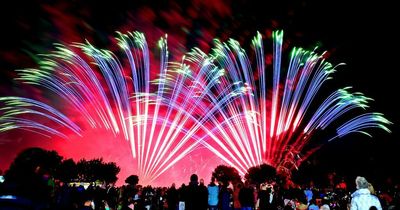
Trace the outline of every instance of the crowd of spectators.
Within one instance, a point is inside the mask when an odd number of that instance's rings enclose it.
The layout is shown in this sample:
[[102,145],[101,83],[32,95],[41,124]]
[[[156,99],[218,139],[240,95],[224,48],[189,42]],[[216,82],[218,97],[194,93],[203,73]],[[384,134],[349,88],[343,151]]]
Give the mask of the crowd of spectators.
[[[188,183],[183,183],[178,187],[173,183],[168,187],[160,187],[144,186],[136,184],[129,184],[117,187],[112,184],[96,184],[92,183],[87,186],[75,183],[63,183],[52,180],[47,177],[42,178],[47,188],[40,188],[33,186],[18,189],[11,183],[3,182],[0,186],[0,209],[69,210],[151,210],[262,210],[283,209],[287,210],[306,209],[349,209],[353,210],[364,209],[395,209],[400,206],[400,201],[398,191],[398,185],[389,180],[384,186],[374,186],[363,177],[357,177],[354,182],[348,183],[342,179],[334,183],[328,183],[325,187],[314,186],[313,181],[307,184],[299,185],[289,181],[278,183],[273,180],[259,184],[253,184],[247,181],[234,183],[230,182],[223,183],[213,178],[207,184],[194,173]],[[21,189],[30,189],[26,192],[21,192]]]

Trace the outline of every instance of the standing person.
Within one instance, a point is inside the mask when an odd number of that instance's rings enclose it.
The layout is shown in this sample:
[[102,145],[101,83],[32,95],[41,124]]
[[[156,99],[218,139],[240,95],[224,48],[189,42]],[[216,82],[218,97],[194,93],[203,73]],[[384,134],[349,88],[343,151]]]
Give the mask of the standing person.
[[200,186],[199,184],[201,200],[200,202],[201,206],[200,205],[201,210],[207,210],[208,206],[208,189],[205,185],[204,183],[204,179],[200,179]]
[[256,210],[273,210],[277,209],[277,200],[274,194],[273,190],[273,186],[269,184],[263,183],[260,186],[260,188],[256,205]]
[[208,192],[208,202],[209,210],[216,210],[218,209],[218,205],[219,199],[218,200],[219,194],[219,188],[215,183],[215,177],[212,177],[211,180],[210,184],[207,186]]
[[242,188],[241,189],[239,193],[239,201],[241,205],[241,209],[244,210],[253,210],[253,209],[255,206],[254,200],[253,187],[249,186],[248,182],[246,180],[244,187]]
[[200,189],[198,180],[198,176],[196,174],[192,174],[190,178],[190,180],[189,184],[186,188],[186,191],[185,210],[203,210],[201,209],[202,205],[201,202],[202,202]]
[[310,203],[311,199],[313,198],[313,194],[312,189],[308,186],[307,186],[304,191],[304,194],[307,200],[307,204]]
[[178,196],[178,190],[176,188],[175,183],[172,183],[171,187],[167,190],[167,200],[168,210],[177,210],[178,208],[179,197]]
[[239,193],[242,188],[242,183],[237,183],[235,187],[234,186],[233,195],[233,206],[234,210],[239,210],[241,209],[241,205],[239,199]]
[[375,206],[378,210],[382,210],[382,208],[379,199],[374,195],[372,195],[368,188],[368,181],[363,177],[358,176],[355,181],[357,190],[352,194],[351,205],[350,210],[367,210],[371,208],[369,207]]
[[265,183],[261,183],[255,208],[257,210],[266,210],[267,208],[267,204],[269,201],[269,196],[267,190],[267,185]]
[[187,190],[185,184],[182,184],[178,191],[178,210],[185,210],[185,202],[187,199],[186,192]]
[[316,201],[313,197],[313,199],[311,199],[309,203],[308,210],[319,210],[319,208],[317,204],[316,205]]
[[219,202],[220,210],[233,210],[232,195],[232,191],[229,187],[228,189],[228,183],[226,182],[222,182],[222,183],[220,186],[219,198]]

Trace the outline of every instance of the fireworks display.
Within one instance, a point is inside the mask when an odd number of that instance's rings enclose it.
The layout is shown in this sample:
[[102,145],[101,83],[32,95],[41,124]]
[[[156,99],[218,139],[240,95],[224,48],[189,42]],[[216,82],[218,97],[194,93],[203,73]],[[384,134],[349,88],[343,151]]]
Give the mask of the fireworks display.
[[[280,169],[291,170],[297,167],[319,147],[306,148],[311,141],[327,142],[354,132],[368,134],[368,128],[377,127],[390,132],[387,126],[391,123],[379,113],[363,113],[370,99],[357,92],[353,94],[348,86],[326,95],[320,89],[335,71],[335,66],[324,60],[323,55],[300,48],[292,49],[288,60],[282,55],[283,31],[277,31],[272,33],[273,49],[272,65],[267,65],[262,35],[258,33],[252,41],[253,51],[248,53],[233,39],[223,42],[216,40],[214,48],[207,54],[196,47],[179,59],[170,60],[166,37],[159,40],[157,53],[149,48],[144,34],[138,32],[117,34],[116,42],[120,51],[111,51],[97,48],[88,42],[69,45],[56,44],[53,52],[40,56],[39,67],[19,70],[16,80],[30,86],[38,87],[43,93],[42,98],[12,96],[0,98],[1,103],[0,132],[8,132],[16,129],[40,134],[47,137],[66,140],[87,138],[87,132],[93,132],[100,136],[105,133],[117,139],[125,139],[129,146],[131,164],[122,166],[134,168],[143,184],[153,183],[168,170],[178,170],[173,167],[197,151],[207,149],[208,153],[200,154],[200,158],[209,158],[209,154],[217,156],[220,160],[209,167],[214,168],[219,162],[233,166],[243,175],[249,167],[266,163]],[[313,139],[314,134],[319,132],[329,133],[326,139]],[[104,144],[114,139],[105,139]],[[200,164],[195,168],[205,167]]]

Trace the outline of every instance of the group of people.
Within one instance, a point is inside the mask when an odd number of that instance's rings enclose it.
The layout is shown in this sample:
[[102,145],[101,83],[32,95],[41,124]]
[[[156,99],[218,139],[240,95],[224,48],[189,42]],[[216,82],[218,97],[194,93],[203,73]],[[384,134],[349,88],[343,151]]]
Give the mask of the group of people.
[[[212,178],[211,183],[207,186],[208,196],[208,210],[215,210],[219,209],[224,210],[270,210],[275,209],[300,210],[304,209],[315,210],[345,209],[356,210],[382,210],[382,206],[379,199],[375,194],[373,187],[364,177],[358,176],[355,180],[356,191],[352,193],[346,205],[332,205],[328,202],[316,204],[315,197],[310,189],[303,189],[304,195],[286,193],[278,187],[268,183],[262,183],[258,188],[254,188],[246,183],[242,186],[241,182],[234,187],[232,185],[220,184],[223,186],[217,186],[215,178]],[[223,192],[218,195],[220,189],[226,189],[223,191],[230,193],[231,202],[228,201],[229,205],[227,205],[227,200],[218,200],[225,196],[221,196]],[[203,205],[190,205],[190,200],[187,208],[178,210],[203,210],[206,208],[195,208],[200,207]],[[191,183],[196,182],[197,177],[196,175],[192,175]],[[282,192],[274,192],[276,188]],[[198,197],[192,195],[194,198]]]
[[281,188],[280,186],[270,183],[261,183],[259,187],[246,183],[238,183],[234,186],[227,183],[218,183],[213,177],[209,185],[205,186],[202,179],[199,185],[197,176],[194,173],[189,184],[185,189],[185,197],[179,198],[181,204],[169,210],[172,210],[234,210],[274,210],[278,209],[295,210],[304,210],[308,209],[313,210],[347,209],[354,210],[371,210],[375,209],[382,210],[382,206],[378,197],[374,193],[372,186],[364,177],[358,176],[355,180],[356,191],[352,193],[349,199],[339,205],[337,202],[333,204],[326,200],[318,203],[316,201],[317,195],[313,195],[312,189],[299,189],[293,191]]
[[[256,185],[245,182],[232,183],[230,182],[222,182],[212,178],[208,184],[205,184],[203,179],[199,179],[197,175],[193,174],[190,178],[190,182],[187,185],[183,184],[177,189],[173,183],[170,188],[165,187],[154,188],[150,186],[144,187],[137,185],[125,185],[118,188],[111,186],[105,188],[98,186],[89,186],[86,190],[81,186],[56,186],[48,201],[42,199],[41,207],[31,209],[64,209],[87,210],[205,210],[275,210],[279,209],[286,210],[329,210],[337,209],[356,210],[391,209],[386,206],[381,205],[380,199],[373,193],[372,185],[363,177],[357,177],[355,180],[356,191],[351,194],[350,198],[341,203],[335,203],[328,199],[324,199],[321,192],[310,187],[306,188],[294,187],[287,188],[275,182],[263,183]],[[0,208],[10,202],[10,197],[5,197],[3,202],[0,197]]]

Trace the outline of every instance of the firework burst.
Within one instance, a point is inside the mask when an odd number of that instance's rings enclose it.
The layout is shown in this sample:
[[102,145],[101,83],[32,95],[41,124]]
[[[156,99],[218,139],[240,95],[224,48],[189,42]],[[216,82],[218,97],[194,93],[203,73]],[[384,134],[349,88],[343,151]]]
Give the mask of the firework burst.
[[330,126],[337,127],[336,131],[328,141],[354,132],[358,132],[369,135],[365,130],[372,127],[377,127],[389,132],[391,131],[385,126],[392,124],[379,113],[365,113],[350,119],[353,110],[358,109],[363,110],[368,107],[367,103],[370,99],[359,93],[351,93],[349,87],[336,90],[320,104],[316,104],[316,97],[324,97],[319,94],[321,88],[335,70],[334,66],[323,59],[322,55],[299,48],[294,48],[291,52],[287,68],[282,66],[282,45],[283,31],[275,31],[273,35],[273,55],[272,76],[266,66],[262,37],[259,33],[252,41],[252,45],[255,51],[255,61],[252,62],[238,42],[232,39],[225,43],[217,41],[210,58],[217,67],[226,70],[229,78],[240,82],[245,91],[234,100],[228,101],[209,119],[212,135],[208,134],[204,138],[203,144],[225,161],[236,168],[243,175],[249,167],[266,163],[279,169],[290,170],[297,168],[299,164],[315,151],[318,147],[310,148],[304,152],[304,148],[316,132],[324,130]]
[[[50,105],[40,100],[22,97],[1,97],[0,101],[4,104],[0,121],[0,132],[18,129],[26,130],[48,136],[58,136],[68,140],[71,135],[81,135],[84,130],[93,129],[106,130],[129,141],[132,156],[137,162],[138,173],[143,183],[150,183],[198,147],[206,147],[227,163],[235,167],[243,175],[249,167],[266,163],[273,166],[291,169],[298,166],[305,157],[299,157],[315,132],[323,130],[354,109],[367,107],[368,98],[359,93],[351,93],[348,87],[335,91],[314,109],[314,100],[324,82],[329,79],[335,68],[316,53],[299,48],[292,49],[287,69],[283,68],[281,62],[283,33],[279,30],[273,34],[273,62],[271,83],[268,82],[268,70],[266,66],[262,37],[259,33],[252,41],[255,52],[255,62],[251,61],[237,41],[231,39],[226,43],[216,41],[216,45],[211,54],[207,54],[196,48],[183,57],[181,61],[168,62],[167,38],[162,38],[158,43],[159,53],[157,61],[153,60],[144,35],[138,32],[124,34],[120,33],[116,39],[121,51],[116,54],[110,51],[99,49],[88,43],[83,44],[79,43],[69,46],[55,45],[56,50],[49,54],[42,55],[38,68],[18,70],[19,75],[17,79],[29,85],[38,86],[50,92],[57,100],[56,104]],[[380,113],[366,113],[346,121],[337,127],[337,131],[330,140],[355,132],[367,134],[365,128],[378,127],[390,132],[386,125],[391,124]]]

